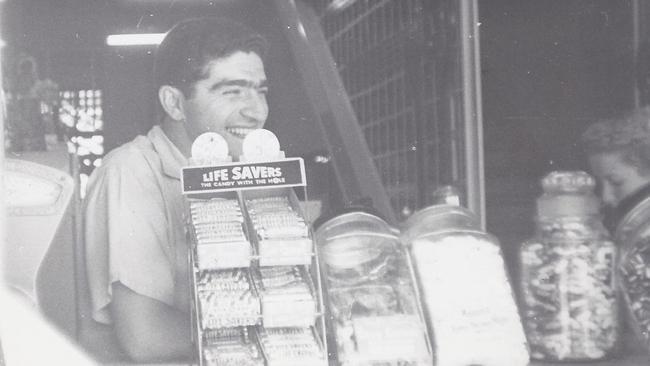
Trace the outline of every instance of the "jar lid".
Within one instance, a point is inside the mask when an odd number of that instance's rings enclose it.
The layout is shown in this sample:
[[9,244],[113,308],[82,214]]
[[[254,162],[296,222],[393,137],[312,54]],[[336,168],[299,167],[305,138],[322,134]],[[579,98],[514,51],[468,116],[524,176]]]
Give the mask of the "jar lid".
[[408,242],[418,237],[451,230],[471,230],[473,231],[480,230],[480,224],[478,218],[470,211],[460,206],[449,204],[440,204],[438,205],[432,205],[418,211],[408,218],[404,224],[404,228],[402,232],[404,240]]
[[362,211],[353,211],[344,213],[329,219],[320,225],[316,231],[317,238],[326,240],[343,235],[349,235],[365,233],[371,233],[379,235],[383,234],[396,236],[391,226],[378,216]]
[[373,235],[362,234],[358,235],[340,236],[326,241],[324,245],[320,247],[320,254],[324,262],[329,266],[337,269],[354,268],[374,260],[380,256],[386,248],[390,248],[397,238],[385,237],[378,237]]
[[388,247],[400,240],[394,229],[379,217],[363,211],[353,211],[336,216],[323,223],[316,231],[315,235],[318,243],[322,258],[327,265],[334,268],[353,268],[375,259]]
[[538,217],[557,217],[578,216],[597,215],[600,210],[600,202],[594,191],[596,183],[594,177],[583,171],[553,171],[541,179],[541,185],[544,193],[537,199],[537,213]]
[[586,194],[593,193],[596,183],[595,179],[590,175],[583,171],[553,171],[541,179],[542,187],[545,193],[582,193]]

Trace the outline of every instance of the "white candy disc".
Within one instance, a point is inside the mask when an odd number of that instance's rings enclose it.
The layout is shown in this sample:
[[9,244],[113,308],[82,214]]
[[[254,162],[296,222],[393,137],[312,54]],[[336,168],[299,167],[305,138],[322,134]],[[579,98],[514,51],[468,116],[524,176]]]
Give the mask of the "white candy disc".
[[274,133],[265,129],[257,129],[247,134],[242,144],[242,149],[243,155],[250,159],[271,158],[269,159],[277,158],[280,153],[280,145],[278,140]]
[[215,132],[205,132],[197,137],[193,143],[191,149],[192,158],[197,159],[215,159],[219,160],[227,158],[229,153],[228,145],[225,139],[219,134]]

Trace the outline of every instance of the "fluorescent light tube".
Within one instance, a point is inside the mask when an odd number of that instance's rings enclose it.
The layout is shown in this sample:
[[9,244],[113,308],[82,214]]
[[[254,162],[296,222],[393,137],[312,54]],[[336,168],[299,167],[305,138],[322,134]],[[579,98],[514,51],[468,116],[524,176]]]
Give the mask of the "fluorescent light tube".
[[127,46],[150,45],[157,45],[161,43],[166,33],[142,33],[140,34],[115,34],[107,36],[106,40],[106,44],[110,46]]

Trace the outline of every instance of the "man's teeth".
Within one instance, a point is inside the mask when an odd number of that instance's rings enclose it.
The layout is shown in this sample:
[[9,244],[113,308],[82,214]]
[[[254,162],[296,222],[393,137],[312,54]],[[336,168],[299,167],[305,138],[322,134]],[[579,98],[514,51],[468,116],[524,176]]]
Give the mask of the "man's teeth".
[[227,128],[226,130],[231,134],[236,136],[239,137],[243,138],[249,133],[255,129],[249,128]]

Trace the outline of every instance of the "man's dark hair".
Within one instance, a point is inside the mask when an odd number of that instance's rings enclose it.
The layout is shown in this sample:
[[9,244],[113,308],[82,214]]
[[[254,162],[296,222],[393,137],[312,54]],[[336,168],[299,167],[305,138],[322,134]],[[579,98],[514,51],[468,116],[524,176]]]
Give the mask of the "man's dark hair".
[[215,17],[199,17],[185,20],[175,25],[167,34],[155,53],[154,76],[156,91],[163,85],[167,85],[175,87],[182,91],[187,98],[191,98],[194,91],[193,86],[195,82],[208,77],[208,63],[216,59],[226,57],[238,51],[253,52],[264,58],[268,45],[265,38],[248,27],[230,19]]

